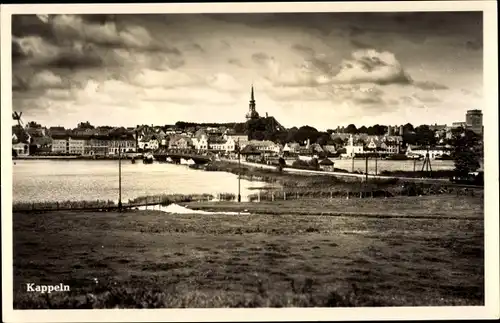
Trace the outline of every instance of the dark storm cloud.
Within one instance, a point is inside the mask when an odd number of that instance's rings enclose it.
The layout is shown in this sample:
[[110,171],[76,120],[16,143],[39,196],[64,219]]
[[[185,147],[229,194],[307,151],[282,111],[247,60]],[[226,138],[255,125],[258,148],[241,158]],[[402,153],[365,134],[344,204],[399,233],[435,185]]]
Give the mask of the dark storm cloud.
[[360,49],[367,49],[375,47],[373,46],[368,44],[362,41],[357,40],[353,39],[350,40],[350,41],[353,46],[354,47]]
[[12,35],[17,37],[32,36],[39,36],[47,40],[54,41],[55,36],[51,27],[49,24],[43,22],[38,16],[34,15],[12,15]]
[[18,76],[14,75],[13,74],[12,83],[12,91],[17,92],[25,92],[29,90],[30,89],[28,81]]
[[12,49],[12,61],[14,64],[19,62],[28,57],[29,55],[23,51],[20,45],[16,42],[12,41],[11,43]]
[[270,58],[267,54],[262,52],[260,52],[252,54],[252,60],[258,64],[263,65],[267,63]]
[[419,82],[414,82],[414,85],[419,88],[423,90],[444,90],[448,89],[448,87],[442,84],[430,81],[417,81]]
[[[46,44],[55,46],[58,50],[68,52],[78,43],[85,46],[94,45],[104,50],[121,49],[134,50],[178,56],[174,65],[181,66],[182,54],[179,49],[164,42],[157,41],[149,34],[148,30],[137,24],[128,23],[127,19],[137,23],[144,16],[122,15],[54,15],[43,19],[35,15],[25,15],[21,16],[15,15],[12,20],[13,28],[13,35],[20,39],[32,37],[38,37]],[[87,58],[79,57],[73,58],[71,54],[56,57],[47,64],[64,67],[99,66],[103,60],[95,57]],[[13,57],[17,61],[33,54],[23,52],[16,43],[13,47]],[[34,50],[41,50],[37,46]]]
[[88,55],[84,55],[76,56],[68,54],[63,54],[51,60],[44,65],[54,68],[69,69],[73,69],[88,68],[99,67],[103,65],[103,61],[100,57]]
[[232,65],[237,65],[235,66],[243,67],[243,66],[240,60],[235,58],[232,58],[228,60],[228,63]]
[[[187,50],[191,50],[196,51],[201,53],[205,52],[205,51],[202,46],[197,43],[191,43],[193,44],[188,44],[186,47]],[[179,53],[180,55],[180,52]]]
[[466,41],[465,46],[467,49],[475,51],[481,50],[483,47],[482,39],[475,39],[477,40],[472,40]]
[[305,55],[309,55],[311,56],[315,54],[315,51],[310,47],[299,44],[293,44],[291,48],[301,54]]

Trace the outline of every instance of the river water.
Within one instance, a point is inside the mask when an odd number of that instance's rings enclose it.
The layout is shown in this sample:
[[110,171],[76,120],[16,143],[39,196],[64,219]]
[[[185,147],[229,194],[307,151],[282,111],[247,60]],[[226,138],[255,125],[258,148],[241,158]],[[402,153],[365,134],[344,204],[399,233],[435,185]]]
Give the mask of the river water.
[[[16,160],[13,169],[13,202],[30,202],[80,200],[118,200],[119,188],[118,161],[48,160]],[[128,159],[122,162],[122,202],[141,196],[148,196],[164,194],[196,194],[209,193],[215,196],[219,193],[229,193],[238,194],[238,182],[237,175],[223,172],[209,172],[191,169],[184,165],[177,165],[162,163],[144,164],[140,161],[133,165]],[[267,183],[245,180],[241,179],[241,192],[242,200],[247,200],[247,196],[253,193],[250,187],[263,187]]]

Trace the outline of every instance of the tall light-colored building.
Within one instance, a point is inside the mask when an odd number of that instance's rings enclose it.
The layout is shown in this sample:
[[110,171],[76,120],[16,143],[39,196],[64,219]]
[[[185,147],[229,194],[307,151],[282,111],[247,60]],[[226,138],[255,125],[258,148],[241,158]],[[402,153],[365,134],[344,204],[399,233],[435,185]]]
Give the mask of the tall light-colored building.
[[51,151],[54,153],[69,153],[69,137],[65,135],[52,135],[52,144]]
[[466,114],[466,127],[477,134],[482,134],[483,130],[483,115],[481,110],[480,110],[474,109],[476,110],[468,110]]
[[88,137],[80,136],[70,136],[68,140],[68,150],[69,154],[74,155],[83,155],[85,150],[86,145],[87,147],[87,142],[89,139]]

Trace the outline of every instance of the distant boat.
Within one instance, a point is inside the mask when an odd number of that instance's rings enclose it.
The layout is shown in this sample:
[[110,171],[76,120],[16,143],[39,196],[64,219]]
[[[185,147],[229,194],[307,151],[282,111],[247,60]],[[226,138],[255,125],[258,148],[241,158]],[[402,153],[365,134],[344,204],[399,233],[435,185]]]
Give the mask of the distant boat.
[[181,158],[180,160],[180,164],[185,165],[191,165],[195,164],[194,160],[192,159],[187,159]]

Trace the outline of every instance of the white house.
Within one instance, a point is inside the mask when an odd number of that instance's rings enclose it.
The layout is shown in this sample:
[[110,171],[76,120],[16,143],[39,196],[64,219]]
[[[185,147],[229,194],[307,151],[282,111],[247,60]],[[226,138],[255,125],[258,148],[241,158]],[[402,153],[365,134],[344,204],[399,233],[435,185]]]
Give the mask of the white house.
[[240,134],[224,134],[223,138],[227,140],[231,139],[234,143],[239,143],[240,148],[242,149],[247,145],[249,141],[248,139],[248,135]]
[[344,156],[350,158],[354,157],[357,154],[361,154],[365,151],[364,150],[362,145],[355,145],[354,142],[352,135],[349,137],[348,144],[345,146],[346,152]]
[[183,136],[177,135],[170,137],[169,145],[169,149],[188,149],[192,146],[192,142],[191,138]]
[[197,151],[205,151],[209,149],[208,138],[206,134],[203,133],[196,137],[193,137],[192,140],[194,147]]
[[280,145],[268,140],[260,141],[256,140],[252,140],[248,142],[248,145],[251,146],[255,147],[257,151],[268,152],[279,154],[283,151],[283,147]]
[[[231,152],[235,151],[236,147],[236,143],[237,144],[233,138],[234,137],[228,137],[226,140],[225,144],[225,148],[224,146],[226,152]],[[241,145],[241,142],[240,143]]]
[[143,136],[140,136],[140,138],[138,141],[138,148],[144,150],[154,150],[158,149],[160,145],[160,141],[157,137],[156,135],[147,135]]

